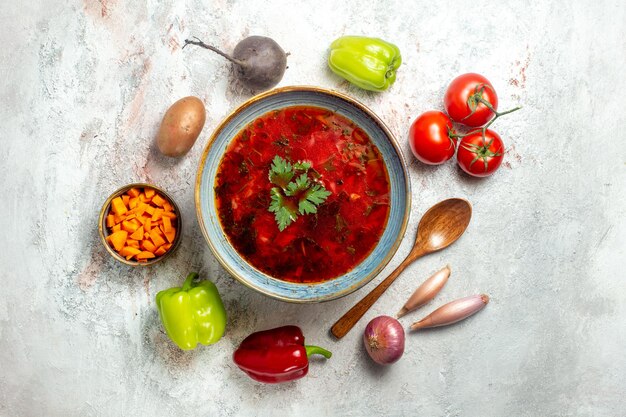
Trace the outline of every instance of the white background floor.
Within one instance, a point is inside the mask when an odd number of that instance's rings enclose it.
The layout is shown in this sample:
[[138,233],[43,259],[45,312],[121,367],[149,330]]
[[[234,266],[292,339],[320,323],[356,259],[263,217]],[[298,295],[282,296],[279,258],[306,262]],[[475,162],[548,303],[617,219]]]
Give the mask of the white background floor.
[[[0,191],[0,228],[4,240],[0,252],[0,416],[247,415],[618,416],[626,411],[626,255],[626,113],[623,106],[626,89],[626,6],[621,1],[422,1],[321,2],[289,1],[177,1],[147,2],[87,1],[4,2],[0,7]],[[228,63],[205,50],[179,47],[192,34],[228,50],[250,33],[272,36],[289,52],[289,69],[280,85],[312,84],[345,92],[367,104],[387,122],[404,149],[412,180],[413,204],[407,236],[394,259],[375,282],[390,272],[409,251],[419,218],[435,202],[455,195],[471,200],[475,213],[467,234],[453,247],[418,261],[393,286],[348,336],[337,343],[327,333],[332,323],[373,287],[373,283],[347,298],[319,305],[290,305],[253,293],[228,276],[209,252],[195,221],[193,187],[198,160],[210,131],[246,97],[230,85]],[[444,88],[454,76],[470,70],[486,74],[498,91],[502,110],[521,103],[525,109],[494,124],[509,148],[503,168],[489,180],[474,180],[463,175],[453,162],[435,169],[421,165],[411,157],[405,137],[411,121],[422,111],[441,107]],[[182,209],[185,222],[183,243],[172,258],[153,268],[129,269],[110,259],[97,240],[97,214],[106,196],[122,184],[147,180],[171,191]],[[366,321],[379,314],[394,314],[420,282],[448,262],[454,270],[447,286],[431,305],[401,321],[406,326],[445,301],[479,292],[489,293],[492,301],[481,314],[452,328],[408,335],[405,357],[393,367],[379,368],[368,360],[359,340]],[[230,316],[226,337],[216,345],[183,354],[162,334],[153,299],[157,291],[178,284],[191,269],[217,282]],[[327,362],[313,362],[308,378],[278,387],[255,384],[231,363],[232,351],[249,332],[285,324],[301,325],[309,341],[328,347],[335,355]],[[377,35],[400,46],[404,59],[395,86],[383,94],[370,94],[348,85],[326,69],[327,45],[343,34]],[[178,161],[164,160],[153,149],[153,138],[166,107],[184,95],[197,95],[206,102],[208,115],[205,130],[190,154]]]

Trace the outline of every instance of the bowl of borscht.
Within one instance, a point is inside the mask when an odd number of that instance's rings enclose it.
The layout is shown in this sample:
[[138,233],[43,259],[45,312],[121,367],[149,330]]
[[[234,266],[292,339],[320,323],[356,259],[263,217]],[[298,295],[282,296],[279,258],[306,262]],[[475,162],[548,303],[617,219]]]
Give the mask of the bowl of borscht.
[[375,114],[361,103],[341,93],[316,87],[293,86],[274,89],[251,98],[227,116],[210,137],[202,155],[195,184],[195,205],[200,228],[215,257],[232,276],[247,286],[268,296],[285,301],[302,303],[326,301],[345,296],[371,281],[387,264],[395,253],[405,232],[410,210],[410,184],[403,156],[391,132]]

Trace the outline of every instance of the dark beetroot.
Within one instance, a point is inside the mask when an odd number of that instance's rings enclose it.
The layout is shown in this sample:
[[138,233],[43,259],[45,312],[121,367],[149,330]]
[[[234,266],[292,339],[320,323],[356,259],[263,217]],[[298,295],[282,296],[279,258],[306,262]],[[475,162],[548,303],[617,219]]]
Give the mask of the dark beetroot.
[[282,78],[287,67],[287,55],[281,47],[271,38],[260,36],[251,36],[244,39],[237,44],[231,56],[210,45],[206,44],[199,39],[193,40],[185,40],[185,46],[190,44],[202,47],[217,53],[232,62],[235,67],[235,76],[241,82],[243,86],[253,91],[259,91],[266,90],[273,87],[279,83]]

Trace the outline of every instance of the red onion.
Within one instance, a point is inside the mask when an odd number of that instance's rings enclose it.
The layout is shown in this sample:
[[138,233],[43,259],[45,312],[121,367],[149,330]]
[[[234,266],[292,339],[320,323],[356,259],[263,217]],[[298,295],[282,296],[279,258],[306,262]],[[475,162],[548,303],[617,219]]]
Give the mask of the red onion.
[[403,355],[405,343],[405,333],[401,324],[394,318],[387,316],[379,316],[370,321],[366,327],[363,337],[365,347],[370,357],[377,363],[383,365],[387,365],[396,362]]

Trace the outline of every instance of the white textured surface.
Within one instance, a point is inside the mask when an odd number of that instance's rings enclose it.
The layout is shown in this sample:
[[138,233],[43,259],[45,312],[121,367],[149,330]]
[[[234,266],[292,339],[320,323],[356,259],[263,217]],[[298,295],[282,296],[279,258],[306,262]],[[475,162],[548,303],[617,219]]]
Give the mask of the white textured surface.
[[[623,416],[626,409],[626,222],[626,116],[623,106],[626,83],[626,6],[620,0],[585,2],[407,1],[335,2],[164,1],[4,2],[0,5],[1,228],[4,241],[0,255],[0,416],[246,415],[284,415]],[[457,326],[408,336],[405,356],[397,365],[385,369],[371,365],[359,341],[366,319],[339,343],[328,335],[329,326],[373,285],[339,301],[307,306],[284,304],[249,291],[224,273],[203,241],[194,216],[193,185],[198,158],[210,132],[227,113],[247,98],[229,86],[229,66],[220,58],[200,49],[179,49],[183,39],[191,34],[231,51],[237,41],[249,34],[270,35],[291,53],[283,85],[308,84],[338,89],[366,103],[391,126],[409,157],[406,135],[411,120],[426,109],[439,108],[445,87],[454,76],[471,70],[485,74],[497,88],[503,109],[522,103],[524,110],[494,124],[509,147],[504,167],[492,178],[476,181],[463,176],[453,163],[436,168],[410,163],[414,198],[408,235],[384,276],[408,253],[419,217],[431,204],[450,196],[467,197],[474,205],[474,219],[466,235],[453,247],[415,263],[366,315],[394,314],[420,281],[447,262],[454,272],[443,292],[426,308],[401,320],[406,325],[445,301],[477,292],[490,293],[492,302],[479,315]],[[140,180],[155,183],[173,192],[186,220],[182,245],[172,258],[152,268],[128,269],[108,258],[97,239],[96,222],[101,203],[117,186]],[[153,299],[157,291],[178,284],[190,269],[216,281],[230,315],[226,337],[215,346],[183,354],[162,334]],[[281,386],[262,386],[245,377],[231,362],[232,351],[249,332],[290,323],[301,325],[309,341],[329,347],[335,354],[327,363],[313,362],[308,378]],[[325,67],[326,47],[342,34],[371,34],[398,44],[405,60],[393,89],[383,94],[365,93],[342,82]],[[204,133],[190,154],[180,161],[166,161],[153,151],[152,141],[164,109],[183,95],[197,95],[207,102],[208,115]]]

